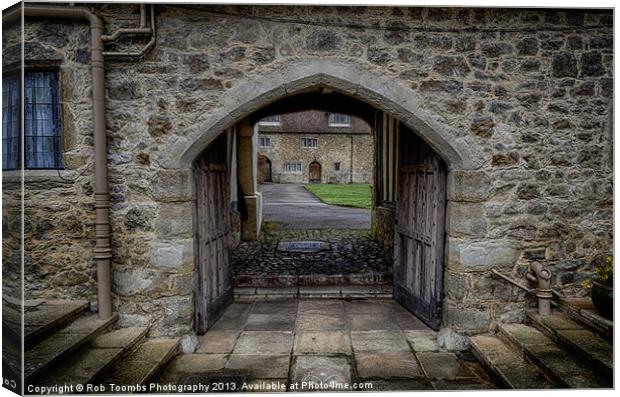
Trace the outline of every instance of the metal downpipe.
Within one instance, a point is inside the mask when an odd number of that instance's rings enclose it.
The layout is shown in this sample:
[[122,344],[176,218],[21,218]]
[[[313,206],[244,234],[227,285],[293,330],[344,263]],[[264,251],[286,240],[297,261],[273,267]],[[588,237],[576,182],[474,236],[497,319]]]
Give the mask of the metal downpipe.
[[95,240],[94,257],[97,264],[98,316],[102,319],[106,319],[112,316],[110,261],[111,257],[109,208],[110,204],[109,200],[107,162],[107,142],[105,120],[105,106],[104,63],[102,35],[104,26],[102,20],[96,15],[87,9],[72,7],[63,7],[32,5],[24,5],[24,16],[59,18],[83,19],[89,21],[91,33],[91,58],[92,92],[95,162],[95,233]]

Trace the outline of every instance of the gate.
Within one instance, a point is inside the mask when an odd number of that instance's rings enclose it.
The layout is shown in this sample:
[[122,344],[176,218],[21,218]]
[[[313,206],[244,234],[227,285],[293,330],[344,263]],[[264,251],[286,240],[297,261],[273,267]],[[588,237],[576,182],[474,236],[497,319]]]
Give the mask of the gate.
[[208,330],[221,315],[225,308],[232,302],[233,296],[232,290],[231,243],[232,242],[229,200],[229,175],[227,163],[227,134],[223,134],[211,144],[194,164],[194,175],[196,179],[196,206],[197,282],[195,297],[195,329],[198,334],[202,334]]
[[394,268],[394,298],[433,329],[438,329],[442,316],[445,209],[446,181],[446,165],[432,149],[412,133],[401,133],[400,137],[399,162],[397,186]]

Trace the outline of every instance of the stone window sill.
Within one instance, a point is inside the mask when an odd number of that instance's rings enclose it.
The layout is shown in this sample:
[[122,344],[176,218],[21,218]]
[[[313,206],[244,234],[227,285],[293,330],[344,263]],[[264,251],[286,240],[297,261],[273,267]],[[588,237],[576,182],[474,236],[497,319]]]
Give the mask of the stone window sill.
[[[45,179],[53,181],[59,181],[72,180],[76,178],[78,174],[76,171],[68,170],[47,169],[43,170],[28,169],[23,171],[23,178],[25,182],[36,179],[38,180]],[[11,170],[7,171],[2,171],[2,178],[4,182],[19,182],[22,178],[22,170]]]

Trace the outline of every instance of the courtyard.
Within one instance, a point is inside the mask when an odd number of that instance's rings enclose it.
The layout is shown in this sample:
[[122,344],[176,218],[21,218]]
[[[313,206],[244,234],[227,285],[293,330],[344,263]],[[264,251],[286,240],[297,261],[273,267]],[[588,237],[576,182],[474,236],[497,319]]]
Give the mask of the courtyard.
[[[488,389],[496,387],[479,364],[469,352],[450,352],[438,346],[436,333],[392,299],[289,299],[281,300],[233,303],[209,331],[201,337],[195,353],[177,356],[156,381],[159,385],[226,382],[234,383],[237,391],[269,390],[284,391],[309,391],[310,382],[335,390],[377,391],[381,390]],[[245,381],[247,389],[241,389]]]

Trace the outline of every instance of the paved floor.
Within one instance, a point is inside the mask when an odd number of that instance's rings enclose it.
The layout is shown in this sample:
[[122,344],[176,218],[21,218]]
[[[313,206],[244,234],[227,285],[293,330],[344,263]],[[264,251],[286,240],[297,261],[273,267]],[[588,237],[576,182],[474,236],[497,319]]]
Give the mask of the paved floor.
[[436,341],[436,334],[392,299],[352,300],[291,300],[261,301],[250,303],[233,303],[218,322],[202,337],[196,353],[178,356],[157,380],[161,384],[190,385],[223,383],[238,391],[267,390],[295,391],[323,389],[340,390],[367,390],[482,389],[494,388],[493,384],[470,354],[449,352],[438,348]]
[[262,186],[263,202],[263,220],[270,222],[277,222],[282,229],[369,229],[371,217],[370,210],[356,208],[342,207],[325,204],[299,184],[266,184]]

